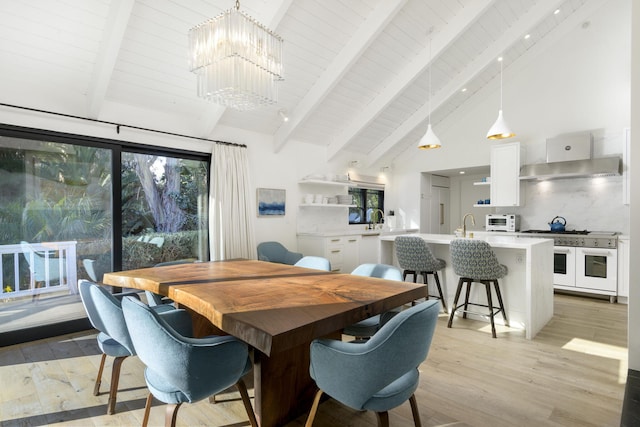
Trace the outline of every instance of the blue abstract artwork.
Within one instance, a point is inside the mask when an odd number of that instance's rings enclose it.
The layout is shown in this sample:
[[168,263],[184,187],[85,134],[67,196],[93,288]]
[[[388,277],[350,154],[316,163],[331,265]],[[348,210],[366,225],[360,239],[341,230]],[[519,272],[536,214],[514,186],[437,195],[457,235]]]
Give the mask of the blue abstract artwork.
[[258,216],[281,216],[285,215],[285,200],[286,194],[284,189],[277,189],[257,188],[257,196]]

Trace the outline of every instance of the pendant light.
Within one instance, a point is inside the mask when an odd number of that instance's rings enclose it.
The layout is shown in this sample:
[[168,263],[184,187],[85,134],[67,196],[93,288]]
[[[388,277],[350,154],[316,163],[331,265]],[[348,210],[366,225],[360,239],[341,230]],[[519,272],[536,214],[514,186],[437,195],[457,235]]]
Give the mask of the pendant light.
[[488,139],[502,139],[509,138],[515,136],[515,133],[512,132],[507,124],[504,119],[502,106],[503,100],[503,58],[501,57],[497,59],[500,63],[500,108],[497,120],[495,122],[488,131],[487,136]]
[[[431,37],[430,35],[429,43],[429,67],[428,72],[429,76],[428,91],[428,128],[425,135],[420,139],[418,146],[419,149],[426,149],[441,148],[441,142],[432,129],[430,118],[431,112],[431,64],[432,60],[431,45]],[[429,30],[429,34],[432,34],[433,29]]]

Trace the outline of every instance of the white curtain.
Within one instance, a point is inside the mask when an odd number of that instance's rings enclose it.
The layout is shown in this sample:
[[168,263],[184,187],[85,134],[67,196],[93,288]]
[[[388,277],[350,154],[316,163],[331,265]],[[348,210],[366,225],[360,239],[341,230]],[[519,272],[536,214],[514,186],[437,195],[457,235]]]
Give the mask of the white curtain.
[[211,260],[221,260],[237,258],[256,259],[256,252],[254,225],[255,209],[254,198],[251,192],[249,174],[247,151],[247,147],[232,144],[216,143],[213,149],[211,165],[210,206],[209,216],[210,254]]

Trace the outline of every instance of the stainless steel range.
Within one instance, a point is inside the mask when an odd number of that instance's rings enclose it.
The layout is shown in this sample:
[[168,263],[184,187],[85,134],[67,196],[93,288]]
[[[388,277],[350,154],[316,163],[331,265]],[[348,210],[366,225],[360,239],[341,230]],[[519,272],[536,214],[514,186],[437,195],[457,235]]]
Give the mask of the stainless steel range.
[[522,233],[533,234],[541,234],[534,237],[553,238],[555,246],[592,247],[593,248],[617,248],[617,232],[596,232],[584,230],[568,230],[563,232],[543,230],[527,230]]
[[561,232],[544,230],[528,230],[523,232],[533,237],[550,238],[554,239],[554,289],[597,294],[609,296],[611,302],[615,301],[617,294],[617,232],[595,232],[584,230],[569,230]]

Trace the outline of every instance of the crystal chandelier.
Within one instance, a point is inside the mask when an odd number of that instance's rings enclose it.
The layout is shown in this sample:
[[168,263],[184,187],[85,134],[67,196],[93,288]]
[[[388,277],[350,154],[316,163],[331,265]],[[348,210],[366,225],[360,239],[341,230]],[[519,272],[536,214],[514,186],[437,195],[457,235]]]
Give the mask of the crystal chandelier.
[[235,9],[230,9],[189,30],[190,70],[197,75],[197,96],[243,112],[258,107],[277,103],[278,91],[277,82],[283,80],[282,49],[282,38],[240,10],[240,3],[236,1]]

